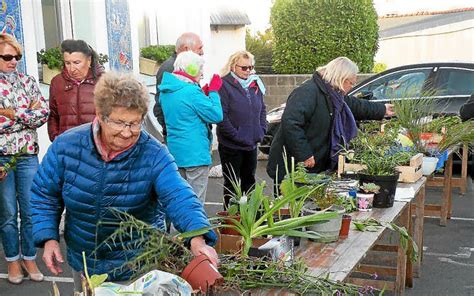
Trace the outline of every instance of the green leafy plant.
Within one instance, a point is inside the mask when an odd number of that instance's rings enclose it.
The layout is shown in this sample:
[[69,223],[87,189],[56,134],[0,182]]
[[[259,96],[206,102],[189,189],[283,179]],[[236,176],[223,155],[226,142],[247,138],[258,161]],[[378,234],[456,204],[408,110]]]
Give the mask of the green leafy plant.
[[352,222],[355,226],[357,230],[362,231],[370,231],[375,232],[379,230],[383,227],[385,227],[391,230],[399,233],[400,237],[400,246],[408,253],[410,247],[411,251],[411,257],[409,258],[412,262],[416,262],[418,259],[418,247],[411,236],[409,234],[405,227],[401,227],[392,222],[388,223],[379,221],[373,218],[362,220],[353,220]]
[[375,194],[379,193],[380,188],[381,187],[373,183],[363,183],[363,185],[359,187],[360,189],[366,193],[373,193]]
[[109,59],[108,55],[100,53],[98,55],[98,63],[101,65],[103,65],[109,61]]
[[340,56],[346,56],[358,64],[361,71],[367,73],[372,70],[374,57],[377,50],[378,35],[377,14],[372,1],[366,0],[344,1],[309,0],[275,0],[271,10],[271,22],[273,30],[273,68],[276,73],[313,73],[316,67],[326,64],[333,59]]
[[63,64],[63,56],[59,47],[55,47],[45,50],[46,49],[41,49],[37,54],[37,59],[38,63],[47,65],[49,69],[56,69],[60,70],[62,68]]
[[153,60],[159,63],[161,63],[168,59],[175,51],[175,47],[172,45],[152,45],[150,46],[144,47],[140,49],[140,55],[141,57]]
[[[387,130],[383,133],[367,133],[359,131],[358,135],[351,143],[351,147],[354,151],[353,162],[362,164],[366,166],[366,168],[362,170],[363,173],[376,176],[386,176],[395,174],[397,166],[406,164],[410,161],[411,157],[416,154],[416,150],[404,150],[397,146],[396,141],[398,134],[398,132],[394,130]],[[349,154],[347,150],[344,153]]]

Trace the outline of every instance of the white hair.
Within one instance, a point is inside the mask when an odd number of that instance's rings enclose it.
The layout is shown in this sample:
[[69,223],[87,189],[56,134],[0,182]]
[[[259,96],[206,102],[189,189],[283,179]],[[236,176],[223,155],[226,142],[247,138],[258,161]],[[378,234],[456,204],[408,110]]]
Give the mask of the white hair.
[[184,51],[186,51],[192,49],[199,42],[200,38],[197,34],[190,32],[186,32],[181,35],[177,40],[175,46],[175,50],[178,54]]
[[359,72],[358,66],[352,61],[346,57],[338,57],[329,62],[327,65],[317,68],[317,71],[326,82],[336,89],[343,90],[343,84],[345,80],[350,78],[355,75]]
[[179,53],[174,64],[174,71],[182,71],[196,78],[200,77],[202,73],[204,64],[204,58],[197,54],[191,51],[184,51],[186,52]]

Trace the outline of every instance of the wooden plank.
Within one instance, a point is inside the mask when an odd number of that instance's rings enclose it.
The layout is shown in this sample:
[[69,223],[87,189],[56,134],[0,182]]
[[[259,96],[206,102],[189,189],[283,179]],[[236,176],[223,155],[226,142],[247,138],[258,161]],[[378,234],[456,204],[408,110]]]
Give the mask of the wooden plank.
[[[395,286],[395,295],[403,295],[404,293],[406,277],[407,260],[407,256],[403,248],[398,248],[397,272]],[[408,230],[411,217],[410,211],[410,207],[408,205],[403,211],[400,217],[400,226],[405,226]]]
[[415,212],[414,231],[413,236],[414,240],[418,247],[418,260],[414,266],[413,273],[414,277],[420,277],[421,273],[421,263],[423,260],[424,226],[425,206],[424,208],[425,200],[425,185],[423,185],[419,192],[416,196],[415,203],[416,207]]
[[381,280],[365,279],[350,277],[346,282],[361,286],[371,286],[379,290],[393,291],[395,289],[395,285],[393,282]]
[[[460,177],[459,183],[460,193],[464,195],[466,193],[467,187],[467,172],[468,152],[468,145],[464,144],[463,146],[461,172],[461,179]],[[452,184],[453,187],[456,187],[456,185]]]
[[360,272],[368,274],[376,274],[379,276],[396,276],[397,269],[394,267],[390,267],[378,265],[366,264],[361,264],[357,270],[357,272]]
[[[375,243],[385,230],[382,226],[377,232],[359,232],[352,229],[351,230],[347,239],[328,244],[320,244],[303,240],[301,246],[296,250],[296,255],[304,259],[309,268],[308,272],[315,276],[328,275],[330,279],[343,281],[365,256],[367,252]],[[375,208],[372,212],[356,212],[352,214],[354,219],[366,219],[371,217],[384,222],[390,222],[395,220],[408,205],[406,202],[395,202],[392,208],[379,209]]]
[[398,252],[398,248],[400,248],[396,245],[391,245],[377,244],[372,247],[372,251],[376,251],[393,252]]
[[451,206],[451,200],[452,192],[451,183],[452,173],[453,157],[453,153],[451,153],[448,158],[445,169],[444,174],[444,185],[441,206],[441,210],[440,225],[442,226],[446,226],[447,222],[448,216],[450,216]]

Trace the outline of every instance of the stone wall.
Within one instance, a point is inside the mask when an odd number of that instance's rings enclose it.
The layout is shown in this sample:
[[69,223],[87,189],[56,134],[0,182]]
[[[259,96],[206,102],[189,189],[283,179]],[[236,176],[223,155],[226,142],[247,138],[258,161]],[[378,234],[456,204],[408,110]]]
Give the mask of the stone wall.
[[[285,103],[288,97],[292,90],[301,84],[312,76],[311,74],[290,74],[288,75],[260,75],[260,76],[264,83],[266,88],[265,103],[268,111],[279,106],[283,103]],[[359,82],[373,75],[374,74],[359,74],[357,78],[357,82]]]

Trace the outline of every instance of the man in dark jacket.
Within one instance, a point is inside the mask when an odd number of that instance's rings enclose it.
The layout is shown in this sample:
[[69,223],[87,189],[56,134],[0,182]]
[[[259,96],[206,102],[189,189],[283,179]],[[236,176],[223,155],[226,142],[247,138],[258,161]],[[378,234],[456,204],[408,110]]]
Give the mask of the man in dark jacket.
[[176,58],[179,53],[191,50],[191,51],[202,56],[204,54],[203,49],[203,44],[200,38],[197,34],[189,32],[184,33],[177,39],[175,47],[175,53],[162,64],[159,69],[156,75],[156,86],[155,105],[153,111],[154,114],[162,128],[163,139],[166,144],[166,136],[167,134],[165,121],[164,116],[160,102],[159,98],[160,94],[159,89],[163,76],[165,72],[171,73],[174,69],[174,65]]
[[[347,58],[342,57],[334,60],[327,65],[318,69],[310,79],[294,90],[289,97],[281,121],[280,127],[276,134],[271,146],[267,168],[267,174],[279,183],[285,175],[283,152],[285,147],[288,159],[294,157],[296,162],[303,162],[310,173],[316,173],[335,168],[334,158],[337,150],[351,140],[356,134],[355,120],[368,119],[381,119],[386,115],[393,116],[392,105],[371,102],[346,96],[347,92],[352,88],[356,81],[357,66]],[[336,103],[340,108],[335,108]],[[322,78],[328,76],[327,80]]]
[[466,121],[470,119],[474,118],[474,94],[472,94],[470,98],[460,109],[460,116],[463,121]]

